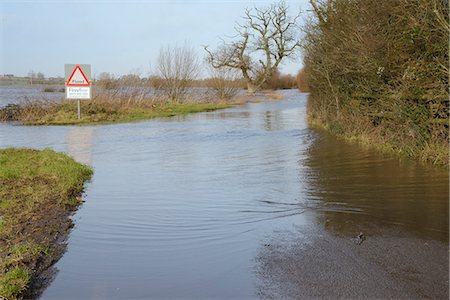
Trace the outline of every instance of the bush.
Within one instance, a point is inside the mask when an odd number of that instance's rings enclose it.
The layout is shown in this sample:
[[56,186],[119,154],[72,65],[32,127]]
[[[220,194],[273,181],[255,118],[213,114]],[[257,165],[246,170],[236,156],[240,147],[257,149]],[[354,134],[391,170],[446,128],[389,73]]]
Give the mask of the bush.
[[161,48],[159,54],[157,61],[157,69],[158,75],[161,79],[157,88],[159,91],[173,102],[179,102],[183,100],[188,90],[189,84],[198,76],[200,68],[198,59],[196,54],[192,47],[186,44],[184,46],[166,47]]
[[[427,157],[425,149],[433,144],[440,149],[448,149],[448,107],[449,103],[448,84],[448,0],[417,0],[413,1],[395,0],[389,1],[367,0],[331,0],[327,2],[311,1],[317,16],[307,25],[304,46],[306,74],[311,92],[309,107],[309,116],[325,126],[341,128],[342,133],[370,134],[375,142],[388,142],[397,151],[435,162],[435,157]],[[448,164],[447,160],[438,163]]]
[[242,85],[241,79],[238,73],[235,69],[227,68],[215,68],[211,66],[208,68],[210,77],[204,81],[207,88],[213,92],[214,96],[220,99],[230,99],[234,97],[238,94],[240,89]]
[[296,78],[297,84],[297,88],[302,92],[309,92],[309,86],[307,81],[306,72],[305,68],[302,68],[298,73]]
[[275,70],[271,77],[266,83],[263,87],[263,88],[268,89],[287,89],[296,88],[296,78],[293,76],[289,74],[282,74],[277,70]]

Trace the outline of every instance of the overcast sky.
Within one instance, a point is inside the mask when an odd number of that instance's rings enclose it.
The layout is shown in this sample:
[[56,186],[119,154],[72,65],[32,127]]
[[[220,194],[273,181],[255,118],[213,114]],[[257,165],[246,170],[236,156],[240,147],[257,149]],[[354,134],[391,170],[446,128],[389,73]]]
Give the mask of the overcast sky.
[[[191,0],[153,1],[58,1],[54,0],[40,1],[0,0],[1,23],[0,60],[0,74],[10,73],[24,77],[29,71],[42,72],[47,76],[64,76],[64,63],[82,63],[91,64],[93,76],[103,72],[111,72],[117,76],[130,73],[136,73],[142,76],[148,76],[155,61],[161,46],[189,43],[198,51],[199,55],[204,56],[201,45],[209,45],[213,48],[220,43],[219,37],[234,34],[234,23],[241,20],[245,7],[260,7],[268,5],[274,1]],[[292,15],[310,8],[307,0],[287,1]],[[286,61],[280,70],[285,73],[296,73],[302,66],[301,57],[293,61]]]

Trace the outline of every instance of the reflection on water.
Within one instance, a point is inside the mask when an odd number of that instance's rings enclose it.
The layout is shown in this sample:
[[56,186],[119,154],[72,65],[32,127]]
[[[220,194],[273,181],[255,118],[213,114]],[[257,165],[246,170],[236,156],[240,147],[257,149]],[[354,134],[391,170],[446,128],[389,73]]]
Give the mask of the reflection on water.
[[92,140],[94,135],[95,129],[94,127],[86,126],[74,126],[69,129],[66,136],[67,152],[70,155],[79,162],[92,166]]
[[[326,228],[332,233],[347,234],[345,225],[349,220],[359,225],[365,223],[387,226],[400,223],[406,230],[441,240],[446,232],[444,196],[449,193],[442,184],[449,176],[406,163],[399,165],[395,159],[375,155],[356,146],[349,146],[311,130],[305,124],[306,95],[293,91],[284,91],[285,100],[256,103],[224,110],[135,123],[84,127],[73,126],[23,127],[0,124],[0,146],[49,147],[58,151],[65,151],[80,161],[94,166],[94,175],[86,190],[85,203],[75,215],[76,226],[70,236],[68,251],[55,266],[60,270],[54,281],[44,293],[41,299],[91,299],[200,298],[251,298],[259,296],[257,287],[261,279],[254,274],[255,260],[264,245],[283,235],[289,243],[293,238],[282,234],[300,226]],[[302,243],[309,244],[312,239],[304,239]]]
[[[423,298],[448,299],[448,265],[449,261],[448,244],[449,192],[447,172],[429,168],[410,161],[400,161],[396,158],[340,141],[324,132],[313,130],[311,142],[300,161],[299,178],[304,184],[303,193],[306,201],[300,206],[309,218],[309,222],[281,231],[275,231],[260,249],[256,257],[255,272],[258,278],[257,285],[258,296],[265,299],[307,299],[311,298],[344,299],[388,298],[411,299]],[[360,245],[355,244],[354,239],[362,231],[367,239]]]
[[398,226],[422,238],[431,238],[448,242],[449,180],[448,173],[427,167],[408,161],[403,162],[391,156],[379,154],[375,151],[358,147],[336,139],[322,132],[317,134],[313,144],[307,152],[307,157],[303,162],[307,169],[304,175],[307,180],[307,187],[306,192],[310,200],[320,201],[320,220],[328,229],[338,233],[353,233],[365,230],[370,230],[380,226]]

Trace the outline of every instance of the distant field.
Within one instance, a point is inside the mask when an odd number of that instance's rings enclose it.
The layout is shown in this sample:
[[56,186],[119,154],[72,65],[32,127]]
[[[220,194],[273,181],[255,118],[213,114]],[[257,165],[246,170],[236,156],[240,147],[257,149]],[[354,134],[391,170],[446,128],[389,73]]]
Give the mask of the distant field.
[[28,86],[35,85],[63,85],[65,81],[61,78],[57,78],[43,79],[45,80],[39,79],[35,79],[31,80],[30,78],[26,77],[18,77],[6,78],[2,77],[1,79],[0,77],[0,86],[12,86],[17,85],[21,86],[28,85]]

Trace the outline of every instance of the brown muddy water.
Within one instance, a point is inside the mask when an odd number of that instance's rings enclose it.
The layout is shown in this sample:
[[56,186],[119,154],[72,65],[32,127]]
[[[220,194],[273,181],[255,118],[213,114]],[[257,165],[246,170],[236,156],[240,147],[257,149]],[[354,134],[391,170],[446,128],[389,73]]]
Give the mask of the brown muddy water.
[[[348,298],[375,297],[413,298],[417,297],[448,298],[448,179],[448,173],[339,141],[323,132],[308,128],[305,122],[307,94],[285,90],[283,100],[249,104],[225,110],[135,123],[96,126],[26,127],[0,124],[0,147],[17,147],[50,148],[68,153],[78,160],[94,166],[94,175],[86,190],[84,204],[74,216],[75,226],[68,241],[68,250],[56,265],[58,272],[54,280],[42,295],[41,299],[108,299],[213,298],[217,299],[337,297]],[[362,231],[366,238],[360,246],[352,239]]]

